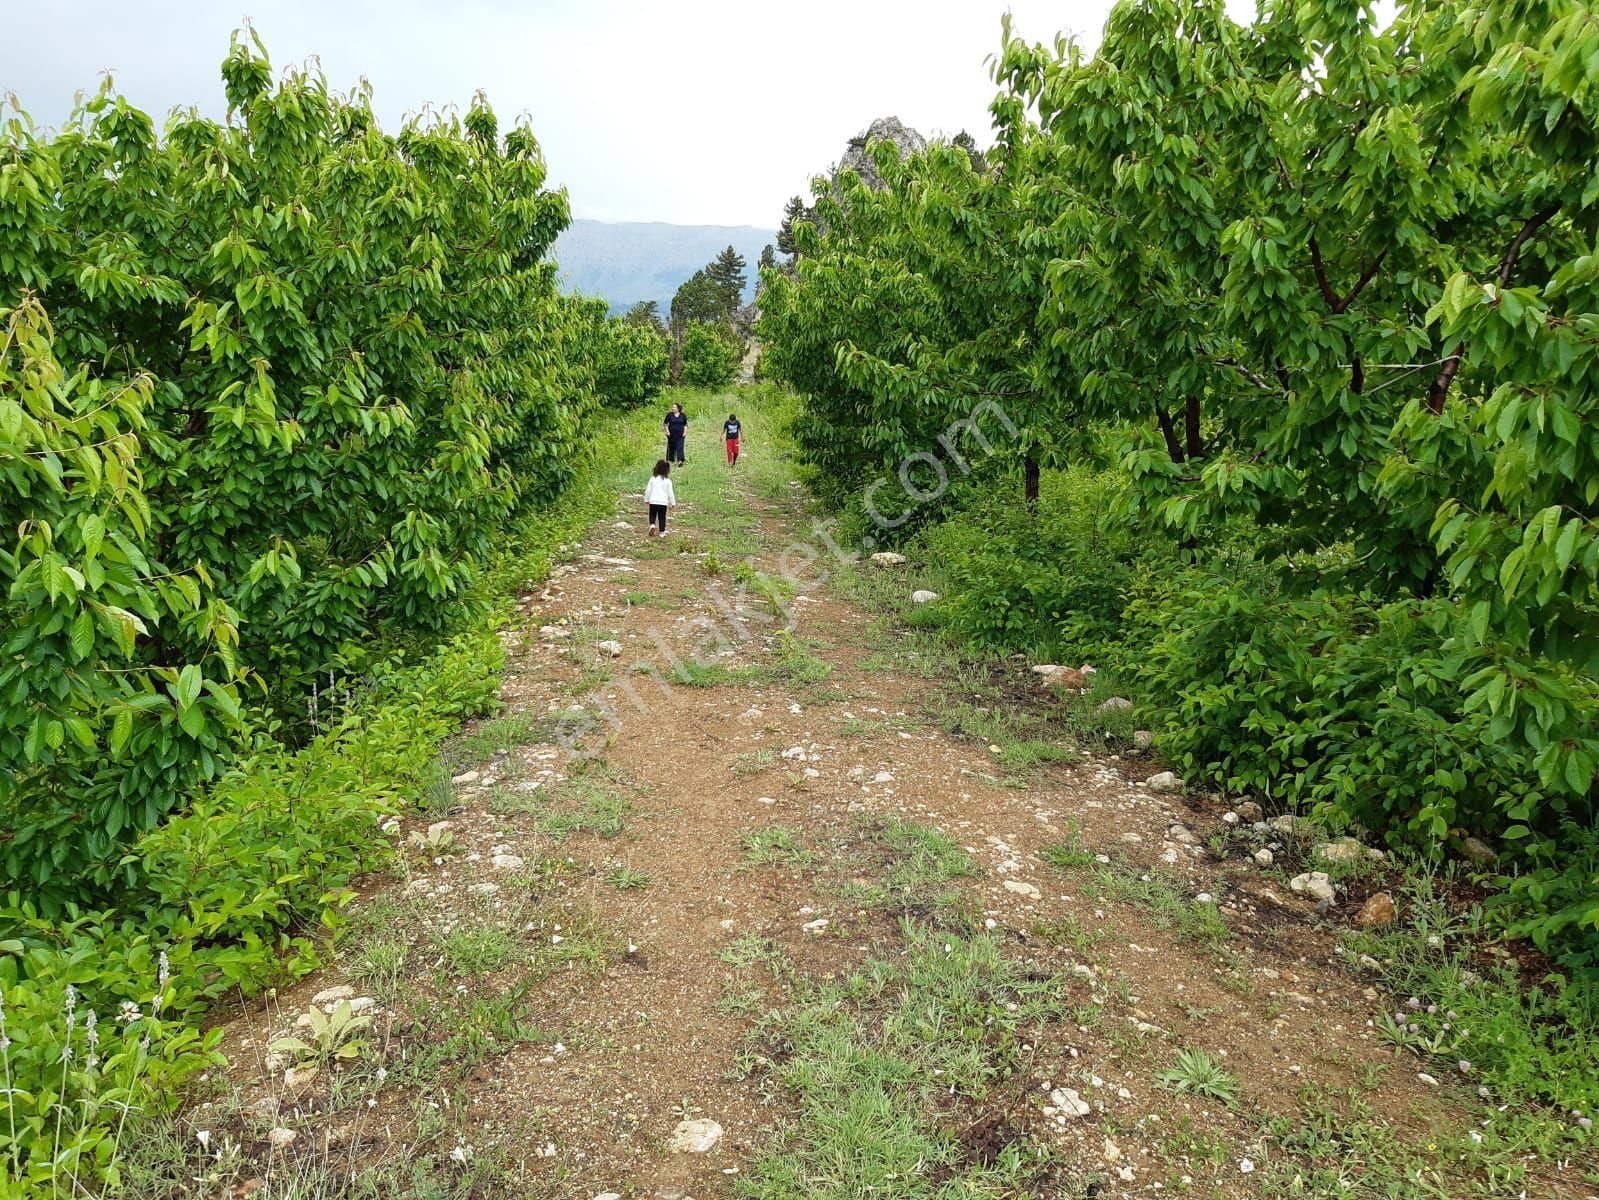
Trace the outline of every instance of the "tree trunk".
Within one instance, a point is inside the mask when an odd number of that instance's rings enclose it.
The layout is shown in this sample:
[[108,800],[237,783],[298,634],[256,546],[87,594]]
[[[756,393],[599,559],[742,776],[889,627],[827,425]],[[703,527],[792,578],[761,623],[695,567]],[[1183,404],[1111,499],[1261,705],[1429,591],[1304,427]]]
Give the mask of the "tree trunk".
[[1185,408],[1185,424],[1186,455],[1189,460],[1204,458],[1204,448],[1200,431],[1201,401],[1199,395],[1193,395],[1188,398]]
[[1171,460],[1180,463],[1185,461],[1185,456],[1182,445],[1177,436],[1170,414],[1161,405],[1155,405],[1155,413]]
[[1028,452],[1024,458],[1024,494],[1026,502],[1029,508],[1036,509],[1040,493],[1040,466],[1037,459],[1032,452]]

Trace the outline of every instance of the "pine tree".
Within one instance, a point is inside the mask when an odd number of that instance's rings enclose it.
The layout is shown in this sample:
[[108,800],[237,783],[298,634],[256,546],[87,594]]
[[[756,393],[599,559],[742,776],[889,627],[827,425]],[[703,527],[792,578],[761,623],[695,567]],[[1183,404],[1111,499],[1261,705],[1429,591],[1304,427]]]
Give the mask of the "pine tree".
[[705,273],[722,295],[725,316],[742,304],[743,292],[747,282],[746,261],[730,244],[705,268]]
[[671,303],[670,317],[673,332],[681,337],[682,330],[690,323],[718,323],[726,320],[729,312],[723,289],[709,275],[706,269],[701,269],[680,286]]
[[774,268],[778,265],[773,245],[769,243],[763,247],[758,263],[759,268],[763,270]]
[[798,250],[794,237],[793,226],[796,221],[811,221],[812,213],[799,195],[792,197],[785,207],[785,213],[776,238],[776,250],[793,258],[798,257]]
[[624,319],[628,324],[651,327],[664,331],[665,327],[660,315],[658,302],[654,300],[636,302],[626,313]]

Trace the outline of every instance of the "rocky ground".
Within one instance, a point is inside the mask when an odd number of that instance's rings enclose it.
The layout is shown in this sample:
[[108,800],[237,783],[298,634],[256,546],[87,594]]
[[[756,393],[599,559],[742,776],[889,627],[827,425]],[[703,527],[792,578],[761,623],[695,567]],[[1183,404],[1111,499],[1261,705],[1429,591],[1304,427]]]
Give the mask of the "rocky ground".
[[338,934],[335,966],[229,1021],[223,1046],[234,1066],[183,1118],[217,1147],[199,1189],[209,1194],[605,1197],[836,1196],[1588,1195],[1577,1167],[1494,1143],[1494,1113],[1469,1074],[1397,1048],[1390,1033],[1407,1000],[1378,990],[1379,963],[1347,945],[1347,931],[1397,919],[1380,854],[1352,839],[1321,844],[1291,818],[1189,791],[1151,756],[1125,705],[1085,674],[963,664],[897,619],[917,587],[914,563],[869,561],[818,586],[783,579],[813,518],[778,463],[747,463],[731,474],[696,445],[671,536],[645,541],[638,497],[630,494],[522,604],[506,643],[505,713],[466,732],[449,751],[450,784],[392,834],[404,844],[401,877],[373,881]]

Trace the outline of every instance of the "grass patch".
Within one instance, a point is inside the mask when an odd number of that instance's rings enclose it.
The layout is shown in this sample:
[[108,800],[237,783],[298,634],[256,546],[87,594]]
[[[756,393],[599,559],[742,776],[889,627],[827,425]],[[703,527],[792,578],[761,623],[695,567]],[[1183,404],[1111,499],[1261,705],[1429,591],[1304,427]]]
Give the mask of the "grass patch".
[[453,774],[487,761],[495,755],[523,746],[548,741],[552,735],[551,723],[544,717],[525,714],[510,714],[481,722],[447,741],[441,751],[442,764]]
[[794,832],[781,826],[774,826],[745,835],[741,842],[744,852],[742,863],[746,867],[769,866],[801,866],[809,863],[812,857],[809,851],[802,845]]
[[774,1081],[789,1093],[798,1111],[794,1120],[770,1139],[748,1171],[736,1179],[737,1194],[750,1200],[857,1200],[862,1197],[926,1198],[1056,1194],[1058,1166],[1051,1149],[1017,1130],[996,1153],[976,1153],[960,1136],[971,1126],[972,1107],[988,1100],[1023,1067],[1021,1048],[1029,1028],[1059,1013],[1060,981],[1030,978],[1005,958],[993,938],[959,939],[907,927],[908,953],[891,961],[875,961],[844,981],[815,988],[758,1032],[764,1042],[784,1045],[783,1062],[769,1066]]

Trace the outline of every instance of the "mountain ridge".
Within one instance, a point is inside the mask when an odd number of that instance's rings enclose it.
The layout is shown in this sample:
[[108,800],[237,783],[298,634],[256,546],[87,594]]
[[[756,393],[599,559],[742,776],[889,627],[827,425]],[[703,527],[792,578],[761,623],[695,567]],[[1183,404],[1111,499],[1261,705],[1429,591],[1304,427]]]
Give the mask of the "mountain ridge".
[[641,301],[656,300],[664,316],[679,285],[730,244],[744,257],[748,265],[745,301],[753,297],[759,255],[766,244],[775,241],[776,230],[747,225],[686,225],[661,221],[610,222],[577,217],[557,240],[552,250],[564,289],[606,299],[614,311],[622,311]]

